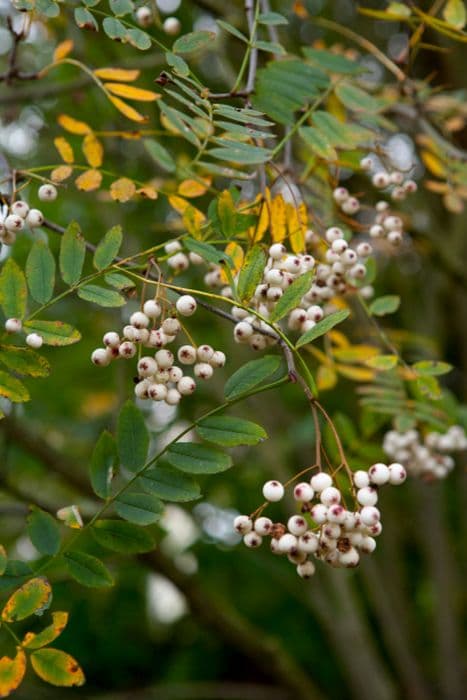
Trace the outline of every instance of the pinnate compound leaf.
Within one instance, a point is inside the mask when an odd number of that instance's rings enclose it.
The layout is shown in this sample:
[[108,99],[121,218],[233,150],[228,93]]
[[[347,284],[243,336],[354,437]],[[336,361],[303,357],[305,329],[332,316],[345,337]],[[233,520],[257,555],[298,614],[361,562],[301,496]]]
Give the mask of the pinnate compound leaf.
[[31,656],[31,664],[36,674],[43,680],[52,685],[62,687],[80,686],[84,684],[85,678],[83,671],[76,660],[70,655],[60,650],[51,648],[35,650]]
[[248,420],[229,416],[212,416],[202,420],[197,426],[196,430],[200,437],[210,442],[226,447],[232,447],[240,445],[254,445],[262,441],[267,438],[267,433],[261,426]]
[[251,390],[262,383],[266,379],[275,373],[278,369],[281,363],[281,357],[274,355],[267,355],[259,359],[248,362],[238,370],[227,380],[224,390],[224,395],[227,400],[232,400]]
[[83,552],[73,551],[64,554],[64,559],[68,570],[71,576],[80,584],[89,587],[106,587],[111,586],[115,583],[109,571],[99,559]]
[[118,520],[98,520],[94,525],[91,531],[94,538],[98,544],[112,551],[120,553],[133,554],[151,551],[155,548],[155,541],[151,535],[144,529],[132,523]]
[[25,583],[10,596],[2,611],[1,618],[6,622],[14,622],[22,620],[34,614],[39,614],[49,607],[52,596],[52,589],[50,584],[45,577],[35,577]]

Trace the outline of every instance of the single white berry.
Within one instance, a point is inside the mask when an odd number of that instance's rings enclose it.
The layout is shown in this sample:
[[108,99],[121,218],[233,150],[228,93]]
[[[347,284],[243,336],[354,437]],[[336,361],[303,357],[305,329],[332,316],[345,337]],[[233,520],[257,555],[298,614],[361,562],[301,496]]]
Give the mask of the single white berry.
[[187,376],[183,376],[177,383],[177,388],[181,395],[185,396],[193,394],[196,388],[196,383],[191,377]]
[[284,245],[280,243],[277,243],[272,245],[269,249],[269,253],[270,257],[274,260],[281,260],[281,258],[287,253],[286,249]]
[[369,476],[367,471],[361,470],[357,470],[353,475],[353,480],[356,487],[360,489],[369,486],[370,481]]
[[106,333],[105,333],[103,337],[103,341],[104,345],[108,347],[115,348],[119,346],[120,342],[120,338],[117,332],[110,331]]
[[141,6],[136,11],[136,18],[139,25],[143,27],[146,27],[150,25],[152,21],[152,13],[149,7],[145,6]]
[[10,213],[15,214],[25,219],[27,215],[29,210],[29,206],[26,202],[18,200],[11,205],[10,209]]
[[241,321],[235,325],[234,329],[234,333],[235,339],[242,341],[246,340],[252,335],[254,331],[252,325],[246,321]]
[[98,366],[105,366],[110,365],[111,357],[105,348],[98,348],[93,351],[91,357],[93,363]]
[[375,463],[369,468],[368,472],[370,479],[371,483],[378,485],[382,485],[386,484],[389,480],[390,474],[389,470],[386,464],[380,463]]
[[253,523],[250,517],[246,515],[238,515],[234,520],[234,529],[239,533],[243,535],[249,533],[253,528]]
[[384,236],[385,232],[384,227],[379,224],[375,224],[370,227],[369,233],[372,238],[379,238]]
[[254,530],[261,536],[265,536],[271,533],[273,527],[273,523],[271,519],[263,516],[256,519],[254,526]]
[[408,179],[410,180],[406,180],[403,184],[403,188],[408,194],[416,192],[418,188],[417,183],[413,180]]
[[314,575],[315,571],[315,566],[312,561],[307,561],[298,565],[296,570],[298,574],[301,578],[306,579],[310,578]]
[[369,536],[365,536],[362,540],[359,546],[360,551],[364,553],[371,554],[376,548],[377,544],[374,538]]
[[151,383],[148,389],[148,393],[151,399],[155,401],[161,401],[166,399],[168,391],[165,384],[155,383]]
[[21,216],[14,214],[9,214],[4,221],[4,225],[7,230],[11,232],[15,232],[19,231],[23,229],[25,224],[24,220]]
[[22,323],[20,319],[14,318],[10,318],[6,320],[5,325],[5,330],[10,333],[16,333],[21,332],[22,328]]
[[143,357],[138,361],[137,370],[139,376],[144,378],[149,377],[153,375],[157,372],[158,367],[157,363],[155,359],[151,357]]
[[167,264],[173,269],[177,271],[183,271],[189,268],[189,260],[187,256],[183,253],[177,253],[167,259]]
[[359,200],[355,197],[350,197],[346,201],[342,203],[341,208],[344,213],[351,215],[357,213],[360,209],[360,204]]
[[130,324],[138,329],[146,328],[149,326],[150,320],[146,314],[139,311],[134,313],[130,317]]
[[214,354],[214,349],[210,346],[205,344],[198,347],[197,352],[197,357],[200,362],[209,362]]
[[175,335],[181,330],[181,326],[179,320],[175,318],[169,317],[163,321],[161,327],[163,332],[167,335]]
[[372,506],[364,506],[360,512],[360,519],[363,524],[367,526],[373,525],[380,520],[380,512],[376,507]]
[[35,349],[39,349],[43,344],[43,337],[39,334],[35,333],[31,333],[26,336],[26,337],[25,341],[27,345]]
[[352,546],[345,552],[340,552],[339,557],[339,562],[342,566],[350,568],[355,567],[358,565],[360,558],[359,554],[356,548]]
[[219,368],[224,366],[226,361],[226,358],[225,354],[221,351],[214,351],[214,352],[209,361],[209,364],[214,368]]
[[147,379],[143,379],[143,380],[137,383],[134,388],[134,392],[136,397],[144,400],[149,398],[148,389],[150,385]]
[[158,318],[162,312],[161,307],[157,301],[153,299],[150,299],[145,302],[143,306],[143,311],[146,316],[151,319]]
[[310,512],[312,519],[318,524],[322,524],[327,521],[327,517],[328,509],[325,505],[321,504],[317,504],[312,507]]
[[362,258],[365,258],[369,256],[373,251],[372,247],[370,244],[366,242],[361,242],[363,243],[358,244],[356,250],[358,256]]
[[157,351],[155,355],[155,359],[160,369],[168,369],[172,366],[174,361],[174,355],[170,350],[162,349]]
[[182,364],[186,365],[190,365],[195,363],[197,358],[197,353],[196,349],[192,346],[188,345],[183,345],[178,349],[177,354],[178,361]]
[[136,352],[136,346],[134,343],[127,340],[120,344],[118,351],[119,352],[119,356],[124,358],[129,359],[135,356]]
[[296,536],[288,533],[283,535],[279,538],[278,547],[279,551],[288,554],[297,551],[298,541]]
[[30,209],[27,214],[26,219],[26,223],[30,228],[34,228],[38,227],[42,225],[44,221],[44,217],[41,211],[37,209]]
[[176,405],[180,402],[181,398],[181,394],[178,390],[174,388],[170,388],[167,392],[167,396],[166,396],[165,400],[168,405]]
[[368,156],[363,158],[360,161],[360,167],[365,171],[367,171],[371,170],[372,166],[372,162],[373,162],[371,157]]
[[201,379],[206,380],[210,379],[213,375],[213,369],[211,365],[205,362],[195,364],[194,371],[195,376]]
[[329,522],[339,524],[343,524],[345,520],[346,516],[346,511],[344,507],[339,504],[334,504],[328,507],[327,518]]
[[166,34],[171,35],[176,35],[180,32],[181,28],[181,24],[178,18],[174,17],[169,17],[164,20],[163,25],[163,29]]
[[181,315],[186,316],[191,316],[196,312],[197,306],[196,300],[192,296],[188,295],[183,295],[177,300],[176,305],[177,310]]
[[336,203],[340,204],[346,201],[349,197],[349,193],[347,189],[343,187],[339,187],[334,189],[333,193],[333,197],[336,202]]
[[313,321],[316,323],[323,319],[324,315],[323,309],[319,306],[315,305],[311,305],[307,310],[307,315],[308,319]]
[[360,505],[365,506],[375,506],[378,501],[378,493],[376,489],[370,486],[366,486],[361,488],[357,491],[357,500]]
[[327,506],[340,503],[341,498],[341,494],[339,490],[335,487],[329,486],[322,491],[320,495],[320,499],[323,504]]
[[280,501],[283,497],[285,492],[284,487],[278,480],[272,480],[265,483],[262,490],[263,495],[266,500],[270,502],[276,502]]
[[390,231],[387,236],[387,239],[390,244],[394,246],[398,246],[402,243],[403,237],[401,232],[396,230],[397,231]]
[[157,383],[166,384],[170,381],[169,369],[158,369],[154,376],[154,381]]
[[38,196],[41,201],[54,201],[57,197],[57,190],[54,185],[50,184],[44,184],[39,188],[38,192]]
[[374,174],[372,178],[372,183],[376,188],[381,189],[386,188],[390,183],[389,175],[385,171],[381,171]]
[[334,242],[336,240],[344,237],[344,234],[342,230],[338,227],[331,227],[326,230],[326,235],[325,233],[326,240],[330,243]]
[[333,482],[332,478],[328,473],[320,472],[312,477],[310,482],[315,492],[319,493],[325,489],[331,486]]
[[317,551],[319,547],[319,540],[315,533],[313,533],[310,529],[298,538],[298,549],[308,554],[313,553]]
[[388,466],[389,472],[389,483],[392,485],[400,485],[405,481],[407,477],[407,473],[404,467],[399,463],[393,463]]
[[177,366],[173,366],[168,370],[169,374],[169,380],[174,383],[176,384],[180,381],[183,376],[183,370]]
[[182,250],[182,247],[179,241],[173,240],[172,241],[168,241],[164,246],[164,248],[165,252],[169,255],[173,255],[178,252]]
[[307,531],[308,527],[307,522],[303,516],[297,515],[293,515],[295,516],[290,517],[287,524],[288,529],[291,534],[298,536],[303,534]]
[[305,482],[296,485],[294,489],[294,496],[295,500],[299,501],[308,502],[312,500],[314,496],[314,491],[311,485]]

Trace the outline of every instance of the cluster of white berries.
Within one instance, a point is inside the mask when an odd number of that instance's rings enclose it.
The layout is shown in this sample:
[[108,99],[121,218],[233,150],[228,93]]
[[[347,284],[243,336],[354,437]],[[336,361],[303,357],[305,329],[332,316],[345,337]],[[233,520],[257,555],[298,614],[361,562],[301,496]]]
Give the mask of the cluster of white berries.
[[[30,208],[27,202],[21,200],[17,200],[10,204],[3,216],[0,219],[0,242],[6,245],[13,245],[16,240],[16,234],[26,227],[33,229],[41,226],[44,221],[44,217],[40,209]],[[43,184],[38,191],[38,196],[41,201],[52,201],[56,199],[57,195],[57,190],[52,184]]]
[[[243,537],[243,542],[247,547],[256,548],[261,545],[264,537],[269,536],[271,550],[274,554],[286,555],[302,578],[310,578],[315,572],[314,558],[336,567],[352,568],[359,564],[361,554],[371,554],[376,548],[376,537],[382,533],[381,514],[377,507],[379,487],[385,484],[400,485],[406,480],[406,471],[400,463],[389,464],[375,463],[366,471],[360,470],[353,473],[353,483],[356,501],[355,511],[347,510],[341,491],[335,485],[331,476],[324,472],[317,473],[307,482],[298,483],[294,488],[293,495],[301,514],[291,515],[286,525],[280,522],[274,523],[270,518],[260,515],[254,519],[245,515],[235,517],[234,527]],[[262,495],[269,502],[278,502],[284,497],[285,488],[278,480],[265,482]]]
[[196,253],[193,252],[185,253],[180,242],[176,240],[172,240],[165,243],[164,250],[168,256],[167,261],[168,266],[175,272],[179,273],[188,269],[191,263],[198,266],[204,262],[203,258]]
[[[6,331],[11,334],[16,333],[21,333],[23,329],[21,320],[16,318],[10,318],[6,320],[4,327]],[[43,337],[39,334],[34,332],[26,335],[25,341],[31,348],[38,349],[42,346],[43,342]]]
[[[104,334],[103,343],[105,347],[95,349],[91,356],[92,362],[99,366],[108,366],[112,360],[117,358],[132,359],[141,347],[156,349],[154,356],[141,356],[137,364],[137,376],[135,380],[135,394],[137,398],[164,401],[170,405],[177,405],[183,396],[191,395],[196,390],[196,380],[185,374],[181,366],[175,364],[175,354],[164,346],[174,341],[181,330],[181,324],[176,316],[169,316],[159,324],[162,313],[162,307],[154,298],[144,303],[143,310],[132,313],[128,324],[123,327],[122,336],[112,330]],[[181,345],[176,352],[179,364],[183,366],[194,365],[193,372],[196,378],[208,381],[213,375],[214,369],[224,366],[226,359],[224,352],[214,350],[210,345],[201,345],[197,348],[191,345]],[[189,295],[183,295],[176,301],[176,310],[180,316],[190,316],[195,313],[197,306],[195,299]]]
[[403,432],[392,430],[386,433],[383,443],[383,449],[390,458],[396,459],[404,465],[410,475],[423,477],[427,480],[442,479],[454,468],[454,458],[448,453],[467,450],[467,435],[461,426],[456,425],[450,427],[444,435],[436,431],[428,433],[423,437],[418,430],[413,429]]
[[[389,171],[385,170],[378,170],[373,173],[371,180],[374,187],[381,190],[391,188],[390,196],[393,201],[403,201],[408,195],[417,191],[417,185],[414,180],[406,177],[405,173],[399,170],[393,168]],[[368,156],[360,160],[360,165],[363,170],[367,172],[372,171],[374,164],[373,159]]]
[[389,204],[384,200],[376,202],[375,211],[376,209],[374,223],[370,226],[369,233],[372,239],[384,239],[393,246],[396,247],[402,243],[404,232],[404,223],[401,217],[391,212]]
[[[143,27],[147,27],[154,23],[154,18],[153,13],[150,7],[143,5],[136,10],[136,19],[139,25]],[[167,17],[162,24],[162,28],[165,33],[169,35],[178,35],[181,29],[181,24],[179,19],[175,17]]]

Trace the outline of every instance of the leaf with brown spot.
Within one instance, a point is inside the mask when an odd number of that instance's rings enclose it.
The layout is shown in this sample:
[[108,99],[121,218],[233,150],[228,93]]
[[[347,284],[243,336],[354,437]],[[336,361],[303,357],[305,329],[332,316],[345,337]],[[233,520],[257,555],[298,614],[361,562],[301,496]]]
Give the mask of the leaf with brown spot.
[[83,140],[82,147],[83,152],[88,163],[93,168],[99,168],[102,164],[104,151],[102,144],[93,133],[88,133]]
[[120,178],[111,184],[110,192],[112,199],[118,201],[122,202],[126,202],[130,200],[136,192],[136,188],[134,182],[127,178]]
[[54,144],[60,156],[65,163],[69,164],[74,162],[74,155],[72,147],[68,141],[63,137],[56,137],[54,140]]
[[51,180],[54,182],[62,182],[69,178],[73,172],[73,168],[68,165],[64,165],[56,168],[51,172]]
[[153,200],[157,199],[158,195],[157,191],[154,187],[150,186],[145,186],[136,190],[136,194],[140,195],[141,197]]
[[57,611],[52,613],[52,624],[48,626],[38,633],[27,632],[22,643],[23,648],[34,649],[40,648],[49,644],[53,641],[62,633],[66,626],[68,621],[68,613],[63,611]]
[[102,181],[102,174],[98,170],[94,169],[89,169],[81,174],[75,181],[77,188],[84,191],[92,191],[99,188]]
[[74,42],[70,39],[66,39],[57,46],[54,52],[53,57],[53,62],[57,62],[63,59],[73,50],[74,46]]
[[82,121],[77,120],[70,116],[65,114],[60,114],[57,119],[60,126],[70,133],[80,135],[84,135],[92,131],[91,127],[86,123]]
[[0,657],[0,698],[8,697],[11,693],[19,687],[25,675],[27,659],[24,651],[17,647],[17,655],[12,659],[6,656]]
[[158,99],[162,96],[158,93],[144,89],[139,88],[129,85],[118,83],[104,83],[104,87],[111,93],[120,97],[137,101],[151,102]]
[[178,188],[178,193],[183,197],[193,198],[201,196],[205,194],[210,184],[210,180],[208,179],[202,181],[191,179],[187,179],[180,184]]
[[22,620],[35,613],[40,612],[47,608],[51,601],[52,591],[51,585],[45,577],[37,577],[28,581],[15,591],[10,597],[3,608],[1,618],[7,622],[14,622]]
[[95,70],[94,73],[96,76],[105,80],[131,82],[137,79],[140,74],[140,70],[130,70],[118,68],[111,68],[100,68]]
[[109,95],[109,98],[113,105],[125,116],[129,119],[140,123],[148,121],[148,117],[144,116],[132,107],[119,98]]
[[31,656],[31,662],[34,670],[39,677],[52,685],[63,687],[80,686],[84,684],[85,680],[84,674],[77,661],[70,655],[60,650],[51,648],[36,650]]

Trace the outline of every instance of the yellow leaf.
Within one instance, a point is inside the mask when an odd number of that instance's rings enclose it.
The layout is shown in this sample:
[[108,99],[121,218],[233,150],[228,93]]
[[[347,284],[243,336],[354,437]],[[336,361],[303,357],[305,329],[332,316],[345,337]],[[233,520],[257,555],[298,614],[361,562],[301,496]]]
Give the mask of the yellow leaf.
[[27,632],[23,639],[22,644],[23,648],[35,649],[46,645],[53,641],[60,635],[67,625],[68,619],[68,613],[61,611],[52,612],[52,624],[37,633]]
[[67,165],[63,165],[56,168],[51,172],[51,180],[55,182],[61,182],[65,180],[70,177],[73,171],[72,167]]
[[210,180],[206,179],[201,182],[193,179],[188,179],[179,184],[178,193],[184,197],[189,197],[193,198],[201,196],[205,194],[210,184]]
[[32,667],[37,675],[51,685],[62,687],[80,686],[84,684],[85,680],[84,673],[75,659],[68,654],[60,650],[51,648],[37,650],[32,653],[31,658]]
[[445,178],[447,174],[447,171],[441,159],[436,156],[432,153],[423,149],[420,153],[423,162],[429,172],[436,176],[441,178]]
[[94,169],[90,169],[82,173],[75,181],[76,186],[81,190],[86,191],[91,191],[99,188],[102,181],[102,175],[99,171]]
[[151,91],[120,83],[104,83],[104,87],[110,92],[115,95],[129,99],[148,102],[154,101],[160,98],[161,94]]
[[337,348],[333,350],[333,354],[336,360],[346,363],[358,363],[365,362],[370,359],[379,355],[380,353],[379,349],[370,345],[360,344],[362,345],[354,345],[347,348]]
[[337,374],[333,368],[325,365],[321,365],[317,370],[316,379],[318,389],[322,391],[332,389],[336,385],[337,381]]
[[74,44],[71,39],[67,39],[59,44],[56,48],[53,55],[53,61],[55,62],[59,61],[64,58],[73,50]]
[[125,116],[132,121],[141,122],[139,123],[148,121],[148,117],[144,116],[132,107],[128,105],[122,100],[116,97],[110,95],[109,98],[113,105]]
[[446,182],[442,182],[434,180],[424,180],[424,187],[430,191],[439,194],[446,194],[450,189],[450,185]]
[[127,82],[131,82],[137,79],[140,74],[140,70],[135,69],[135,70],[128,69],[114,68],[100,68],[95,70],[94,73],[96,76],[105,80],[112,80]]
[[281,195],[279,194],[271,200],[270,211],[270,231],[273,242],[281,242],[286,236],[286,208],[285,203]]
[[93,168],[97,168],[102,165],[103,157],[103,147],[101,143],[93,133],[88,133],[83,140],[82,149],[88,164]]
[[75,119],[65,114],[60,114],[57,119],[59,125],[67,131],[74,134],[80,135],[84,135],[91,132],[91,127],[86,123]]
[[194,237],[198,239],[200,238],[200,233],[201,227],[206,218],[204,214],[198,209],[192,205],[190,203],[183,214],[183,222],[188,232]]
[[332,343],[342,348],[350,346],[349,340],[341,331],[334,329],[328,332],[328,336]]
[[168,197],[169,204],[173,207],[172,208],[180,214],[184,213],[188,206],[190,206],[189,202],[182,198],[175,195],[172,195]]
[[333,92],[329,97],[327,101],[327,111],[333,116],[341,122],[345,122],[346,114],[346,110],[341,101],[337,97]]
[[[225,253],[230,256],[234,264],[234,268],[231,272],[234,277],[240,270],[242,266],[244,258],[244,252],[242,247],[238,243],[234,242],[230,242],[225,249]],[[224,268],[221,271],[221,277],[224,282],[228,285],[229,279]]]
[[303,252],[305,248],[305,235],[307,228],[307,215],[306,206],[303,202],[297,207],[292,203],[286,203],[286,217],[289,239],[292,251],[296,253]]
[[0,660],[0,698],[4,698],[9,696],[11,692],[18,688],[24,678],[26,667],[26,656],[23,650],[17,647],[17,654],[14,659],[4,656]]
[[141,197],[149,199],[154,200],[158,198],[158,193],[156,189],[153,187],[148,185],[143,187],[136,190],[136,194],[140,195]]
[[112,183],[110,188],[110,192],[112,199],[118,201],[122,202],[126,202],[130,200],[137,190],[133,181],[129,179],[124,177],[125,178],[120,178]]
[[345,365],[339,364],[335,367],[341,375],[349,379],[356,381],[372,381],[375,376],[375,372],[368,369],[352,366],[351,368]]
[[74,155],[73,150],[71,146],[67,140],[63,137],[56,137],[54,140],[54,144],[62,159],[65,163],[69,164],[74,162]]
[[264,197],[260,194],[257,195],[256,200],[258,202],[258,206],[251,210],[251,214],[258,214],[258,219],[255,226],[250,227],[247,231],[247,237],[252,244],[263,239],[265,232],[269,229],[270,217],[269,213],[270,207],[270,192],[268,188],[266,188]]

